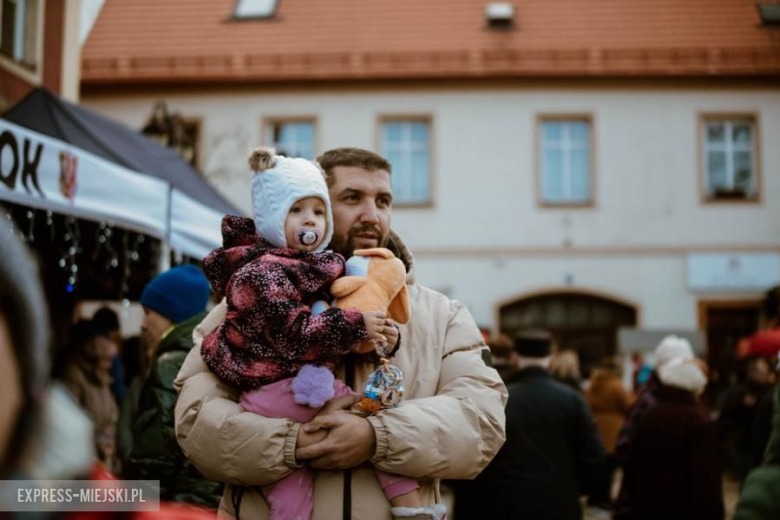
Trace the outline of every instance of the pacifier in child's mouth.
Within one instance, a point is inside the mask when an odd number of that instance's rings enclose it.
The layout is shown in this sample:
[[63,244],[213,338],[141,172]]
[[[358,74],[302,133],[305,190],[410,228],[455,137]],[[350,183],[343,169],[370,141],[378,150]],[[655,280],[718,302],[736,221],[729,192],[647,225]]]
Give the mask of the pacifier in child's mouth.
[[319,232],[315,229],[299,228],[296,234],[300,243],[306,246],[310,246],[316,243],[319,238]]

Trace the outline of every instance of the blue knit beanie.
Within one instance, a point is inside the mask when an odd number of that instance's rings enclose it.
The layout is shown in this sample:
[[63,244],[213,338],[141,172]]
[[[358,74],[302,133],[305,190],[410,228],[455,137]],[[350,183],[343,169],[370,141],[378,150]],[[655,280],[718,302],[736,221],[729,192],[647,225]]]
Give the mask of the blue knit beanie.
[[144,306],[160,314],[175,324],[180,323],[204,311],[209,300],[209,284],[204,274],[196,267],[192,265],[183,265],[171,269],[156,276],[145,287],[141,296],[140,303]]

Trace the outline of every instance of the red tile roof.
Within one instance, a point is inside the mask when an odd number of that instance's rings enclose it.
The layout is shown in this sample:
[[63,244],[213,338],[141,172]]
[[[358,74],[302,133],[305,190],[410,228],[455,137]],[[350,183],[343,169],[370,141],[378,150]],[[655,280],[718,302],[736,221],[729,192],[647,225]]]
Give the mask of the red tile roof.
[[487,30],[484,10],[488,0],[279,0],[276,16],[271,19],[233,20],[234,0],[107,0],[82,51],[82,83],[86,84],[201,81],[273,81],[338,79],[598,76],[780,76],[780,28],[762,26],[754,0],[514,0],[516,26],[511,30]]

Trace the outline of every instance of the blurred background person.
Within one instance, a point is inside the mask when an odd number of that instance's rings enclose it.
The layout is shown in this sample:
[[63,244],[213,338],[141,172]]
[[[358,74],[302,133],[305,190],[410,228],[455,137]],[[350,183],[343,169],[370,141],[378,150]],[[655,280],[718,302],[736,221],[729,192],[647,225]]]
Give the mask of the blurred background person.
[[77,402],[87,413],[93,423],[95,431],[95,444],[99,460],[111,471],[118,471],[118,459],[116,453],[116,430],[118,418],[118,408],[114,395],[111,391],[111,368],[113,360],[117,354],[116,346],[105,332],[97,328],[91,321],[81,320],[74,327],[73,338],[70,350],[72,357],[65,369],[62,381]]
[[111,372],[112,381],[111,388],[118,405],[121,405],[125,395],[125,377],[122,359],[122,352],[123,347],[119,317],[116,312],[107,307],[102,307],[93,313],[92,322],[97,328],[107,334],[110,340],[114,343],[117,353],[112,361]]
[[[75,402],[70,392],[51,378],[50,322],[34,260],[5,226],[0,226],[0,391],[4,397],[0,401],[0,478],[7,480],[35,479],[49,481],[49,485],[56,488],[56,480],[112,478],[102,467],[92,465],[95,458],[92,423],[85,413]],[[5,513],[2,518],[23,518],[69,520],[121,519],[126,520],[206,520],[214,518],[214,514],[195,508],[161,502],[159,511],[116,512],[57,512]],[[110,367],[110,357],[106,356],[101,366]],[[7,492],[0,481],[0,494]],[[84,329],[81,325],[76,332],[83,335]]]
[[[749,473],[743,485],[735,514],[733,520],[761,520],[771,518],[780,518],[780,386],[778,386],[764,398],[771,402],[771,425],[766,447],[761,464]],[[780,371],[780,354],[778,352],[776,370]]]
[[161,499],[184,502],[216,509],[222,495],[222,484],[207,480],[184,455],[176,439],[174,425],[174,410],[177,398],[173,383],[187,355],[193,346],[192,331],[205,318],[209,295],[209,284],[204,274],[194,265],[182,265],[157,275],[144,289],[140,301],[144,308],[144,318],[142,324],[142,355],[151,357],[149,373],[142,383],[132,421],[132,446],[125,474],[128,478],[160,480]]
[[492,360],[492,365],[498,372],[504,383],[516,370],[516,354],[514,350],[511,338],[505,334],[500,334],[488,340],[488,345]]
[[[694,353],[689,341],[676,335],[670,335],[663,338],[654,351],[655,366],[649,372],[644,383],[640,387],[638,395],[630,409],[628,415],[617,439],[615,453],[618,465],[624,463],[630,452],[633,438],[633,427],[641,415],[655,403],[655,392],[661,384],[658,375],[658,369],[665,364],[677,358],[688,360],[694,360]],[[624,493],[623,487],[620,494]]]
[[50,384],[49,323],[47,308],[38,278],[35,261],[5,226],[0,226],[0,393],[3,397],[0,401],[0,473],[3,479],[31,478],[56,480],[85,477],[89,472],[94,454],[91,423],[62,386]]
[[607,453],[606,461],[593,476],[594,481],[589,498],[589,504],[604,510],[612,510],[612,486],[616,465],[615,450],[618,436],[623,427],[627,415],[633,401],[633,396],[623,387],[621,367],[612,358],[604,358],[593,371],[590,378],[590,383],[585,393],[585,397],[592,411],[598,430]]
[[579,356],[577,352],[573,350],[564,350],[554,353],[552,358],[550,367],[550,371],[553,377],[558,381],[578,391],[582,392],[582,376],[580,370]]
[[[764,364],[770,368],[777,363],[777,357],[780,352],[780,285],[767,291],[762,302],[762,329],[751,336],[742,340],[739,345],[739,357],[747,357],[753,360],[748,362]],[[765,392],[755,405],[749,437],[750,448],[748,471],[762,464],[772,429],[772,418],[775,407],[775,393],[778,377],[778,369],[770,370],[765,381],[770,390]],[[723,394],[728,397],[728,392]],[[761,378],[759,369],[759,381]]]
[[545,330],[529,330],[520,333],[514,341],[517,371],[508,382],[509,397],[506,408],[507,440],[495,458],[475,481],[475,497],[469,510],[456,509],[456,518],[479,518],[502,519],[531,518],[535,519],[580,520],[582,516],[580,496],[587,492],[587,484],[596,469],[603,463],[605,451],[589,409],[581,393],[555,380],[549,372],[553,346],[552,336]]
[[699,361],[695,360],[689,343],[684,339],[671,336],[664,339],[656,350],[655,382],[645,390],[646,397],[637,403],[642,405],[641,413],[634,414],[624,428],[629,438],[622,453],[623,479],[613,518],[617,520],[657,519],[662,518],[669,520],[682,519],[720,520],[724,517],[722,481],[718,456],[717,437],[707,411],[698,399],[708,382]]
[[[724,392],[720,399],[719,427],[726,443],[728,466],[735,478],[741,481],[746,477],[748,472],[761,460],[755,462],[754,451],[759,435],[754,429],[760,421],[758,413],[759,405],[769,393],[773,386],[774,377],[772,368],[764,357],[753,357],[748,360],[747,375],[745,380],[733,386]],[[771,406],[767,400],[763,406]],[[765,409],[764,415],[768,414]]]
[[146,373],[151,362],[146,357],[146,350],[141,348],[140,336],[136,335],[125,340],[122,349],[122,362],[126,383],[125,396],[120,407],[117,431],[117,449],[122,466],[126,465],[133,447],[132,424],[137,410],[140,393],[146,378]]

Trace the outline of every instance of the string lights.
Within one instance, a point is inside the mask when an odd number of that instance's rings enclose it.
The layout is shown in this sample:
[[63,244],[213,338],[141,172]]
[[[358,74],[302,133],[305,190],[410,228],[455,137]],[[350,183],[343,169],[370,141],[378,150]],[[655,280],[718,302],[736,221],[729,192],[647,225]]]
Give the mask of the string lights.
[[[160,256],[163,250],[158,239],[151,239],[144,234],[118,227],[111,220],[93,221],[44,209],[37,209],[12,203],[4,203],[0,217],[0,225],[5,224],[17,239],[25,241],[38,258],[41,266],[41,275],[46,282],[80,299],[115,299],[121,302],[124,313],[129,313],[130,303],[139,297],[144,284],[157,273]],[[7,218],[1,220],[4,212]]]
[[65,253],[59,262],[60,267],[64,269],[69,274],[68,283],[65,290],[70,293],[74,291],[78,282],[78,273],[79,269],[77,263],[77,256],[81,251],[79,244],[81,237],[78,221],[74,217],[70,216],[65,219],[65,226],[66,232],[63,238],[65,242],[71,242],[67,248]]

